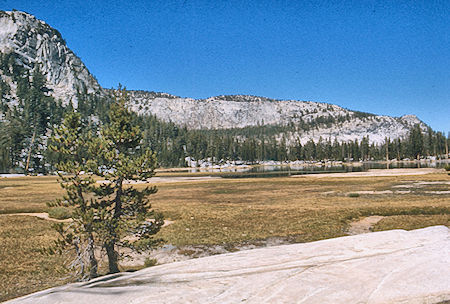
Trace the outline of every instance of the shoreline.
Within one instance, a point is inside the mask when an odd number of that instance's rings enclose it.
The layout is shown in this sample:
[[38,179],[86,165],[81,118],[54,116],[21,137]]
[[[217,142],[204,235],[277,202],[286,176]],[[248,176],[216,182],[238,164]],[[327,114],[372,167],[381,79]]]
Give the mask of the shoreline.
[[369,169],[368,171],[358,172],[334,173],[321,173],[306,175],[294,175],[290,177],[295,178],[309,176],[314,178],[335,177],[382,177],[397,176],[418,175],[422,175],[436,173],[444,173],[446,169],[428,168],[396,168],[392,169]]

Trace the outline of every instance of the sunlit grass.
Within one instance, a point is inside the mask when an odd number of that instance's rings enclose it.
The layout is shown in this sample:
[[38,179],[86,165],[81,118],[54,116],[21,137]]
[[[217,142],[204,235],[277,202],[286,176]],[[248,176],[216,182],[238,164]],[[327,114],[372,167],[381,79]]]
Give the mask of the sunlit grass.
[[436,215],[407,215],[393,216],[383,219],[374,226],[374,231],[379,231],[397,229],[402,229],[409,230],[427,227],[429,226],[440,225],[450,226],[450,214],[438,214]]
[[384,194],[378,195],[362,194],[358,197],[348,197],[354,191],[374,191],[393,190],[392,186],[414,180],[421,181],[449,181],[446,174],[433,174],[433,175],[386,177],[343,178],[328,178],[318,179],[313,177],[221,180],[182,183],[158,184],[159,191],[152,199],[155,208],[164,212],[166,216],[176,222],[163,230],[161,234],[167,241],[175,245],[198,244],[218,244],[238,242],[277,236],[282,237],[290,237],[297,241],[311,241],[344,235],[350,219],[375,214],[388,215],[411,214],[450,214],[449,194],[425,194],[426,186],[408,194]]
[[10,213],[31,212],[42,212],[47,210],[47,206],[46,203],[53,201],[57,198],[62,196],[63,192],[58,183],[57,182],[57,178],[53,176],[47,177],[30,177],[8,178],[4,178],[0,179],[0,214]]
[[64,256],[48,256],[41,253],[40,249],[47,246],[50,246],[57,236],[55,231],[51,229],[51,222],[33,217],[29,216],[20,216],[0,215],[0,301],[19,296],[54,286],[61,285],[70,280],[70,276],[68,272],[64,267]]
[[[372,215],[388,216],[375,226],[375,230],[401,229],[414,229],[438,224],[449,225],[450,195],[426,193],[426,191],[450,191],[448,184],[434,184],[412,189],[410,193],[397,194],[394,186],[423,181],[449,182],[450,178],[446,173],[414,176],[340,178],[336,177],[318,178],[307,176],[291,178],[226,179],[165,183],[158,184],[158,192],[150,197],[153,207],[175,223],[161,229],[160,236],[173,245],[206,245],[223,244],[231,246],[244,242],[254,242],[273,237],[280,237],[295,242],[306,242],[345,235],[350,222],[360,217]],[[0,215],[0,301],[9,298],[63,283],[67,274],[63,269],[62,259],[58,257],[48,257],[41,254],[38,250],[57,236],[47,221],[27,216]],[[48,210],[46,203],[54,200],[64,194],[55,177],[24,177],[0,179],[0,213],[33,212],[43,212]],[[394,191],[386,194],[361,194],[356,197],[349,197],[350,193],[361,191],[386,191]],[[137,188],[146,186],[138,183]]]

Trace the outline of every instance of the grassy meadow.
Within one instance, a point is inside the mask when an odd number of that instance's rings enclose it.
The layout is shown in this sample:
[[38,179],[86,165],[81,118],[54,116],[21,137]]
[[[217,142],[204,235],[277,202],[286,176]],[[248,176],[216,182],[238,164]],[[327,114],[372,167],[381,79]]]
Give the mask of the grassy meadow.
[[[158,193],[151,197],[153,207],[174,223],[163,228],[159,235],[174,246],[226,244],[230,247],[243,243],[256,243],[267,238],[278,237],[294,242],[306,242],[345,235],[350,222],[369,215],[388,216],[375,225],[374,230],[412,229],[435,225],[450,225],[450,184],[450,177],[446,173],[426,174],[428,175],[380,177],[331,177],[319,178],[312,176],[247,179],[226,179],[162,183],[158,184]],[[63,266],[68,257],[44,256],[39,249],[50,244],[56,237],[49,221],[29,216],[11,215],[16,213],[49,211],[45,203],[60,197],[63,193],[55,177],[0,178],[0,301],[73,280]],[[363,192],[357,195],[350,194]]]

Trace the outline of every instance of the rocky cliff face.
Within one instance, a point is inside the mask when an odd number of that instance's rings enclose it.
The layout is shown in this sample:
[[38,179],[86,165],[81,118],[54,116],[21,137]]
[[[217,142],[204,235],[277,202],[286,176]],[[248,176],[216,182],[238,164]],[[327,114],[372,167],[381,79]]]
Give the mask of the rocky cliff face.
[[[263,125],[298,125],[295,131],[285,134],[288,142],[300,138],[302,145],[311,139],[317,142],[320,138],[344,141],[359,139],[359,141],[364,137],[369,137],[370,142],[381,143],[388,137],[393,139],[405,136],[413,125],[418,123],[424,125],[415,115],[408,115],[397,117],[382,116],[348,110],[336,105],[308,101],[286,100],[277,100],[261,97],[242,95],[220,96],[197,100],[189,98],[182,98],[168,94],[140,91],[130,91],[131,102],[130,106],[133,111],[143,115],[151,114],[167,122],[172,122],[191,129],[224,129]],[[308,125],[308,129],[302,129],[300,125]]]
[[[36,19],[33,15],[18,11],[0,11],[0,51],[4,54],[14,54],[15,63],[20,65],[29,70],[34,70],[38,65],[40,70],[46,78],[46,85],[50,90],[50,94],[57,99],[63,100],[64,105],[71,101],[76,107],[77,101],[77,92],[86,92],[90,94],[97,93],[102,95],[102,89],[95,78],[91,74],[83,63],[67,46],[60,33],[51,27],[43,21]],[[12,81],[10,77],[6,76],[0,71],[3,80],[7,82],[11,88],[11,95],[14,97],[16,90],[16,84]]]
[[[420,123],[425,128],[424,124],[414,115],[399,117],[380,116],[348,110],[336,105],[308,101],[286,100],[277,100],[261,97],[242,95],[218,96],[199,100],[178,97],[170,94],[141,91],[130,91],[130,108],[137,113],[144,115],[153,115],[162,120],[192,129],[225,129],[264,125],[293,125],[289,132],[278,135],[280,139],[284,134],[287,144],[299,139],[304,145],[310,138],[317,142],[321,138],[342,141],[354,140],[369,137],[370,142],[381,143],[388,137],[394,139],[405,136],[413,125]],[[77,107],[77,92],[85,92],[91,94],[108,94],[108,90],[102,89],[83,63],[67,46],[60,33],[42,21],[27,13],[16,11],[8,12],[0,11],[0,53],[5,54],[13,54],[14,63],[30,71],[39,68],[45,77],[49,94],[67,104],[71,101]],[[0,67],[0,78],[10,86],[8,101],[15,100],[18,82],[13,79],[11,71],[5,72],[5,67]]]

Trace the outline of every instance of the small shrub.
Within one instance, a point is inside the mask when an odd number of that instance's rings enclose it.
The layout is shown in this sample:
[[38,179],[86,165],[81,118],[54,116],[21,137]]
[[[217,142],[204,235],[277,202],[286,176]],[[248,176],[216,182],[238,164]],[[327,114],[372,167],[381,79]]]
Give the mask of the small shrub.
[[62,220],[63,219],[67,219],[72,217],[72,212],[69,208],[63,207],[53,207],[48,210],[49,217]]
[[445,166],[445,170],[448,171],[448,175],[450,175],[450,165],[449,164]]
[[146,258],[144,262],[144,267],[151,267],[157,265],[157,259],[153,258]]
[[351,197],[358,197],[361,195],[358,193],[349,193],[348,196]]

